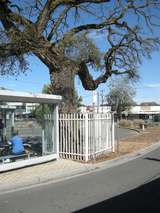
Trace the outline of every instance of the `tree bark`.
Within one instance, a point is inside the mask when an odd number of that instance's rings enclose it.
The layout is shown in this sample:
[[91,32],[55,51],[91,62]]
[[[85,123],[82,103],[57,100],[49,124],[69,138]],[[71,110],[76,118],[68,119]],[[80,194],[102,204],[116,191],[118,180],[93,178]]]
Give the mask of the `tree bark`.
[[75,98],[75,92],[74,81],[76,73],[72,71],[72,70],[65,67],[64,67],[60,70],[62,71],[56,71],[50,70],[50,76],[52,88],[52,93],[57,95],[61,95],[63,98],[63,100],[59,108],[60,108],[60,112],[67,113],[77,112],[77,106]]

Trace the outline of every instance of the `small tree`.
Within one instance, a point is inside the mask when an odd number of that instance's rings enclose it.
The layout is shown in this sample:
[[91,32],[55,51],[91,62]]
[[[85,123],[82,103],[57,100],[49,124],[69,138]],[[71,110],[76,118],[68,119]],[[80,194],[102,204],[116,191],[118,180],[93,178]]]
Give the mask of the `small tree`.
[[[47,104],[41,104],[37,106],[36,107],[32,112],[33,116],[36,117],[37,120],[40,125],[44,128],[44,114],[50,114],[52,111],[52,106],[51,106]],[[47,94],[52,94],[50,85],[48,84],[46,84],[43,86],[42,93]]]
[[111,105],[113,111],[116,111],[119,119],[121,119],[121,116],[122,112],[130,108],[134,103],[133,98],[135,95],[135,89],[130,84],[128,79],[124,78],[121,79],[115,80],[114,80],[109,87],[110,87],[110,90],[107,96],[107,101],[109,105]]
[[[44,114],[50,114],[52,111],[52,106],[46,104],[44,105],[45,104],[41,104],[35,108],[32,112],[32,114],[36,117],[38,122],[43,126],[44,122],[43,123],[44,118]],[[79,108],[82,102],[82,98],[80,95],[79,97],[77,93],[75,90],[74,101],[75,103],[73,104],[76,106],[77,110],[78,113],[78,108]],[[43,86],[42,93],[47,94],[52,94],[52,89],[50,84],[46,84]],[[62,112],[63,112],[63,105],[61,105],[59,111]]]

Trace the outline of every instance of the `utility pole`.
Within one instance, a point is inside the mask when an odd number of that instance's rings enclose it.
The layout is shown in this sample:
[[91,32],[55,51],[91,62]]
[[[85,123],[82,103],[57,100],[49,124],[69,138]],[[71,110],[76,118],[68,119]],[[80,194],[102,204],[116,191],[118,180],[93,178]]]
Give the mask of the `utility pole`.
[[103,90],[101,90],[101,95],[102,107],[102,112],[103,114],[103,109],[104,99]]
[[[97,96],[97,91],[93,91],[93,98],[92,102],[93,108],[93,128],[92,126],[93,130],[93,131],[94,136],[92,137],[95,138],[96,131],[96,121],[95,123],[96,119],[95,121],[96,114],[95,112],[98,111],[96,110],[95,109],[95,105],[97,108],[98,109],[98,108],[97,104],[98,105],[97,101],[98,103]],[[94,142],[93,147],[93,156],[92,154],[93,159],[93,163],[95,163],[96,155],[95,157],[96,143],[95,139],[94,139],[93,144]]]
[[116,101],[115,110],[117,114],[117,153],[119,153],[119,124],[118,111],[118,107],[120,100],[118,96],[116,99]]
[[103,110],[104,98],[104,92],[103,94],[104,90],[101,90],[101,100],[102,112],[103,114]]
[[100,103],[100,95],[98,91],[97,93],[97,113],[99,113],[100,109],[99,111]]
[[93,96],[92,103],[93,111],[95,114],[95,106],[97,106],[97,91],[93,91]]

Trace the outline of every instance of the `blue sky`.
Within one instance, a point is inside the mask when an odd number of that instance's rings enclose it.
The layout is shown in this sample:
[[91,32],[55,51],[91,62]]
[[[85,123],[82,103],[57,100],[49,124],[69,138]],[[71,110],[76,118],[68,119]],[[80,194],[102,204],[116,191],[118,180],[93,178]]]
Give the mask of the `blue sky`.
[[159,103],[160,103],[160,74],[159,76],[160,68],[160,52],[156,52],[152,54],[152,59],[144,59],[142,64],[139,68],[140,77],[141,77],[140,81],[137,85],[137,94],[135,100],[139,102],[146,101],[155,101]]
[[22,74],[16,77],[12,76],[2,76],[0,79],[0,86],[3,87],[10,89],[23,91],[34,92],[41,92],[44,84],[45,84],[49,83],[50,79],[49,80],[48,68],[38,59],[36,57],[30,56],[28,60],[30,63],[29,69],[27,73],[26,71],[26,74]]

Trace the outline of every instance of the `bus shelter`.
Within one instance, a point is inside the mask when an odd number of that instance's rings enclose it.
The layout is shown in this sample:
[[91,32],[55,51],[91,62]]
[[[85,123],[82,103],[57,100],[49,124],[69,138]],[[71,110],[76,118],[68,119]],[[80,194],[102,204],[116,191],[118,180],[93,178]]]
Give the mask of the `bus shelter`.
[[[31,126],[32,132],[28,133],[28,129],[30,128],[21,130],[24,125],[29,121],[25,120],[19,120],[15,122],[15,115],[14,111],[17,110],[14,108],[10,109],[6,107],[5,112],[5,118],[6,120],[6,115],[11,117],[10,118],[12,129],[17,128],[15,123],[18,123],[18,127],[21,133],[27,140],[31,148],[28,152],[28,156],[23,159],[15,158],[13,162],[12,160],[8,162],[4,161],[11,156],[1,156],[0,152],[0,172],[14,169],[32,165],[41,163],[56,159],[58,159],[59,155],[59,137],[58,114],[58,104],[62,101],[62,97],[57,95],[41,94],[22,92],[11,91],[5,90],[0,90],[0,102],[5,103],[16,102],[23,103],[36,103],[37,108],[40,112],[40,117],[38,121],[36,121],[36,125]],[[34,147],[32,150],[33,142],[32,137],[36,130],[39,134],[38,145],[41,144],[41,152],[35,153]],[[7,136],[7,127],[5,133]],[[31,123],[35,123],[35,119]],[[30,137],[25,136],[28,134]],[[4,114],[4,106],[3,109]]]

